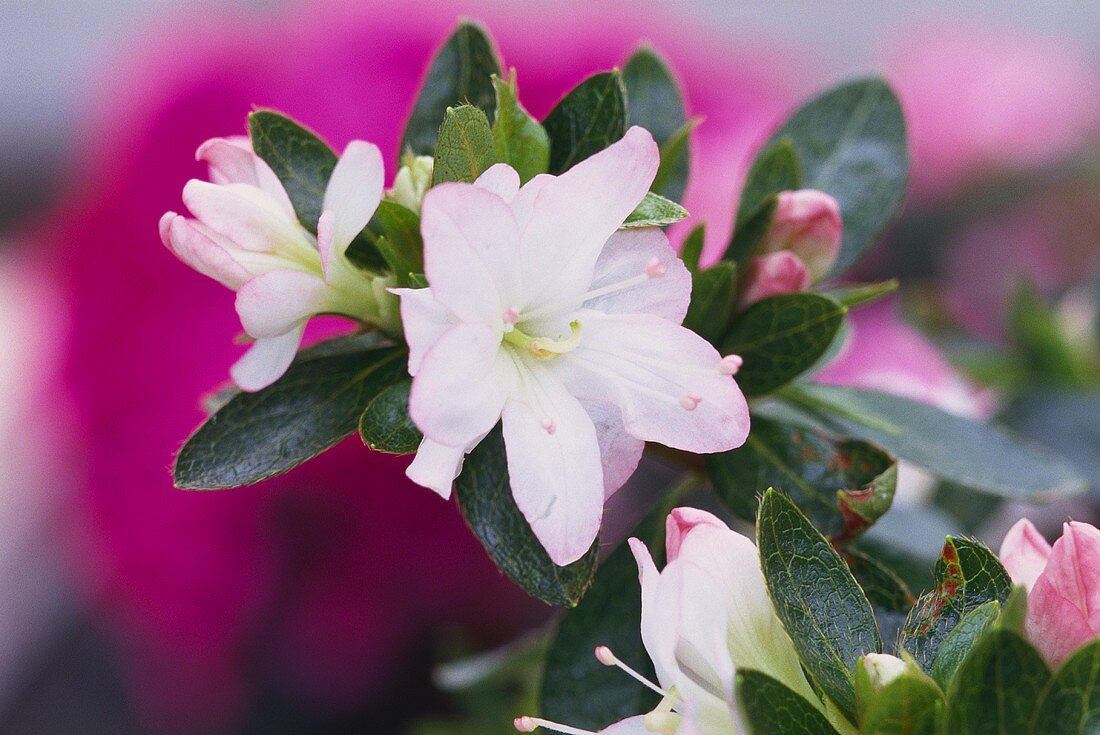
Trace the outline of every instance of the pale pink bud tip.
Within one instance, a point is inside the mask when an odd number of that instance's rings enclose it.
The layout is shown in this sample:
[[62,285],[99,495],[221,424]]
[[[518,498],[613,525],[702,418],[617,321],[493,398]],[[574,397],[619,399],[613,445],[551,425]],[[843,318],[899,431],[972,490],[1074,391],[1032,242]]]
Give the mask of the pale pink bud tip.
[[515,325],[519,319],[519,312],[514,306],[510,306],[504,311],[503,320],[506,324]]
[[552,419],[548,418],[543,418],[540,423],[543,429],[550,435],[554,435],[556,432],[556,424]]
[[602,664],[606,666],[613,666],[617,665],[617,659],[611,650],[611,649],[606,646],[599,646],[595,648],[595,658]]
[[732,376],[738,373],[743,364],[743,359],[738,355],[732,354],[724,357],[720,360],[719,372],[724,375]]
[[514,726],[517,731],[524,732],[533,732],[538,726],[533,720],[533,719],[527,716],[516,717],[514,721]]
[[679,396],[679,404],[686,410],[693,410],[701,403],[702,398],[696,394],[686,393]]
[[645,275],[649,278],[656,278],[665,275],[666,271],[666,267],[658,258],[654,257],[647,262],[645,268]]

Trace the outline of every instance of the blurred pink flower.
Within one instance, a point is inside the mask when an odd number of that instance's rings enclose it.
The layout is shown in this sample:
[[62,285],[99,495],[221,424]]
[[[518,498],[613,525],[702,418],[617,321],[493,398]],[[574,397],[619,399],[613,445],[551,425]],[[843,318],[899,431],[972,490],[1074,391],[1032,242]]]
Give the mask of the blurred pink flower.
[[1072,521],[1063,525],[1063,534],[1051,548],[1028,519],[1021,519],[1006,535],[1000,551],[1000,557],[1015,584],[1023,585],[1028,591],[1027,615],[1025,627],[1027,636],[1052,666],[1057,666],[1079,647],[1100,636],[1100,530],[1090,524]]
[[[179,265],[156,241],[156,218],[177,204],[181,183],[204,172],[191,154],[202,140],[242,129],[251,104],[271,106],[310,124],[339,149],[356,136],[377,142],[393,172],[401,129],[426,62],[461,13],[479,15],[478,5],[381,2],[320,10],[304,8],[264,18],[249,14],[177,18],[136,42],[92,93],[73,173],[62,201],[35,235],[40,248],[56,251],[58,266],[66,271],[73,324],[68,375],[78,414],[86,477],[74,530],[74,558],[124,647],[135,691],[159,731],[211,729],[240,714],[261,684],[314,707],[339,709],[389,701],[405,675],[424,671],[430,631],[454,624],[487,642],[510,634],[537,616],[537,608],[500,577],[452,507],[412,487],[402,476],[407,460],[368,453],[355,438],[286,476],[254,488],[211,493],[173,491],[168,470],[173,452],[202,417],[199,396],[221,384],[237,353],[230,292]],[[776,71],[783,63],[750,48],[732,57],[728,48],[674,22],[656,5],[641,14],[636,6],[575,3],[550,15],[485,3],[481,17],[497,34],[506,63],[518,67],[521,98],[534,115],[544,115],[560,95],[589,73],[619,64],[643,35],[667,53],[686,84],[691,112],[704,114],[693,170],[723,176],[690,185],[687,206],[712,215],[714,243],[725,239],[739,180],[751,146],[792,100]]]

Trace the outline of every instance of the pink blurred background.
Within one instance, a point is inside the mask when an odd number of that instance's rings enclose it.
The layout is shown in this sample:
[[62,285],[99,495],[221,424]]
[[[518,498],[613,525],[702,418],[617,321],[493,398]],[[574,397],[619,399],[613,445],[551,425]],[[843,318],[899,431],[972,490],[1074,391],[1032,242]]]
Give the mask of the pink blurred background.
[[[585,75],[621,63],[642,38],[668,55],[684,84],[690,113],[701,115],[686,206],[708,225],[708,252],[716,255],[728,235],[740,182],[754,147],[800,98],[855,71],[883,71],[899,90],[911,125],[914,179],[900,233],[862,269],[868,277],[906,272],[936,284],[955,320],[987,340],[1002,340],[1007,293],[1023,274],[1054,299],[1095,274],[1100,258],[1100,182],[1062,176],[1067,161],[1096,161],[1100,90],[1095,37],[1100,15],[1079,9],[1047,16],[837,11],[835,16],[788,2],[766,13],[711,3],[558,3],[550,14],[529,3],[448,2],[415,5],[387,1],[369,3],[196,3],[184,8],[117,6],[97,28],[98,46],[68,24],[53,25],[53,4],[0,6],[20,74],[4,82],[10,135],[0,192],[7,194],[0,237],[0,390],[0,583],[12,591],[0,600],[0,732],[400,732],[410,718],[449,711],[450,702],[430,685],[429,668],[450,652],[483,650],[540,624],[549,613],[500,578],[452,506],[403,479],[404,460],[370,454],[355,438],[282,478],[245,490],[189,494],[170,487],[171,454],[202,417],[200,397],[220,385],[239,350],[230,293],[182,266],[157,242],[158,215],[176,208],[185,179],[203,174],[193,151],[208,136],[240,133],[252,105],[276,107],[308,124],[339,148],[355,136],[379,143],[392,173],[401,129],[427,59],[462,15],[488,24],[507,64],[517,67],[523,102],[538,116]],[[888,302],[857,316],[849,346],[824,378],[879,387],[878,381],[960,413],[989,413],[978,391]],[[998,207],[971,193],[1019,179],[1039,182]],[[925,240],[905,223],[931,217],[959,223]],[[53,43],[69,66],[51,71],[36,49]],[[882,363],[860,359],[866,344],[891,345]]]

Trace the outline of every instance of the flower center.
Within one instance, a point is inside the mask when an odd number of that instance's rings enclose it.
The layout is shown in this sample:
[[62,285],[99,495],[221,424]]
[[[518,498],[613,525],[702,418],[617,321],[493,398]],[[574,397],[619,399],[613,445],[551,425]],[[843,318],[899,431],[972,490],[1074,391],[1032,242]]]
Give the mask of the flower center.
[[572,351],[580,344],[582,333],[581,323],[575,320],[570,323],[570,334],[566,336],[560,336],[556,338],[530,336],[515,325],[515,309],[511,307],[505,313],[505,323],[513,327],[505,332],[503,338],[504,342],[527,352],[535,358],[542,359],[557,357]]

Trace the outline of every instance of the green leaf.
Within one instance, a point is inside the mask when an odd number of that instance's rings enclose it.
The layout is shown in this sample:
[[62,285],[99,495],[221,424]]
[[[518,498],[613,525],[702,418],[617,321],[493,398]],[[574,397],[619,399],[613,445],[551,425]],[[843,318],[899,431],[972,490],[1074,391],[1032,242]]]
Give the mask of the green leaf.
[[906,459],[936,475],[973,489],[1010,499],[1031,502],[1044,502],[1085,492],[1089,484],[1067,461],[994,425],[983,424],[955,416],[927,405],[889,394],[852,388],[799,383],[783,392],[783,397],[803,407],[841,433],[874,442],[902,459]]
[[860,657],[867,653],[881,651],[882,645],[876,621],[869,602],[845,563],[833,547],[787,497],[769,488],[761,501],[756,532],[762,570],[773,605],[805,667],[820,687],[851,721],[855,721],[854,669]]
[[411,149],[416,155],[432,155],[435,151],[440,124],[448,107],[469,104],[481,109],[487,116],[492,116],[495,108],[495,92],[491,77],[500,74],[500,64],[488,34],[481,26],[463,21],[437,53],[429,68],[403,135],[402,150]]
[[600,151],[622,138],[627,128],[626,92],[621,75],[617,70],[591,76],[571,91],[552,109],[542,123],[550,139],[550,156],[549,173],[560,174],[579,162]]
[[423,436],[412,422],[408,410],[409,395],[411,387],[411,380],[407,379],[395,383],[384,389],[368,403],[359,421],[359,433],[364,443],[373,450],[392,454],[405,455],[415,453]]
[[1010,338],[1028,372],[1043,383],[1066,388],[1087,388],[1090,382],[1089,367],[1085,360],[1080,359],[1078,348],[1068,340],[1056,310],[1043,303],[1033,286],[1024,282],[1018,286],[1012,298],[1008,323]]
[[895,641],[905,620],[906,615],[915,600],[906,582],[892,569],[880,559],[849,547],[845,547],[842,553],[855,579],[863,590],[872,606],[879,626],[881,638],[885,641]]
[[327,144],[312,132],[287,117],[270,110],[259,110],[249,114],[249,132],[254,152],[269,165],[283,184],[301,225],[314,234],[322,211],[325,191],[338,157]]
[[836,735],[836,731],[820,709],[775,679],[761,672],[747,669],[739,669],[736,673],[736,694],[740,708],[752,735]]
[[[616,668],[604,666],[593,656],[594,648],[606,645],[624,662],[651,680],[656,679],[653,667],[640,635],[641,603],[638,580],[638,568],[628,545],[624,543],[600,565],[591,588],[575,609],[564,616],[546,656],[541,692],[541,716],[553,721],[566,722],[575,727],[598,730],[615,721],[650,710],[658,703],[658,696]],[[660,506],[631,534],[644,540],[657,553],[663,545],[663,528],[668,509]]]
[[795,148],[791,140],[781,139],[768,144],[758,153],[748,173],[736,216],[733,237],[723,258],[741,263],[749,261],[757,254],[771,224],[776,204],[776,196],[779,192],[801,189],[802,173]]
[[520,176],[521,183],[525,183],[536,175],[548,171],[550,143],[546,132],[540,123],[519,103],[515,69],[512,68],[507,81],[495,75],[492,80],[496,95],[497,105],[496,115],[492,131],[496,146],[498,160],[512,166]]
[[921,596],[909,615],[898,644],[912,655],[926,673],[932,674],[935,661],[947,637],[967,614],[990,601],[1005,602],[1011,588],[1011,582],[1003,566],[995,555],[978,541],[948,536],[935,567],[935,588]]
[[1049,735],[1047,730],[1032,731],[1030,724],[1042,693],[1050,679],[1050,673],[1038,652],[1017,634],[1001,629],[996,629],[982,636],[959,668],[948,693],[948,700],[946,732],[952,735],[1022,735],[1033,732]]
[[382,346],[351,348],[346,340],[324,349],[301,353],[284,375],[272,385],[255,393],[238,392],[195,431],[177,455],[173,471],[176,486],[185,489],[220,489],[252,484],[283,473],[325,451],[355,431],[364,409],[383,389],[407,377],[405,347]]
[[907,670],[895,679],[876,691],[861,710],[860,735],[938,735],[945,706],[944,694],[928,676],[915,670]]
[[685,265],[693,275],[699,270],[699,264],[705,242],[705,224],[700,224],[693,228],[685,240],[681,248],[680,256]]
[[875,76],[847,82],[807,102],[769,139],[765,151],[787,139],[794,148],[802,171],[800,187],[821,190],[836,198],[841,208],[844,227],[841,251],[830,275],[836,276],[854,264],[877,239],[900,204],[906,185],[909,167],[904,116],[898,99],[885,81]]
[[1095,640],[1074,652],[1060,667],[1055,674],[1037,711],[1034,726],[1029,732],[1044,735],[1096,735],[1100,730],[1100,640]]
[[666,60],[651,47],[642,46],[626,61],[622,73],[628,101],[628,123],[648,129],[661,149],[661,167],[651,189],[655,192],[675,200],[681,199],[686,187],[689,168],[689,137],[695,123],[687,121],[682,94]]
[[576,605],[590,585],[596,570],[598,540],[581,559],[565,567],[559,567],[552,562],[514,502],[510,486],[502,434],[498,426],[466,458],[463,470],[455,482],[455,493],[466,520],[493,560],[506,575],[531,595],[553,605],[571,607]]
[[991,600],[980,605],[964,615],[943,640],[934,661],[930,672],[933,678],[942,688],[947,689],[957,670],[982,634],[996,622],[1000,614],[1001,606],[997,600]]
[[374,216],[384,236],[375,241],[377,249],[397,278],[399,286],[409,286],[409,274],[423,272],[423,243],[420,232],[420,218],[415,212],[395,202],[383,200],[379,204]]
[[846,308],[826,296],[812,293],[793,293],[762,299],[735,317],[728,333],[722,341],[722,354],[739,354],[745,361],[737,376],[737,382],[746,395],[755,396],[771,392],[785,385],[813,366],[829,348],[842,324]]
[[447,107],[435,152],[433,175],[433,185],[446,182],[472,182],[486,170],[497,162],[496,144],[487,118],[483,111],[471,105],[463,105],[455,108]]
[[826,291],[827,295],[849,308],[874,302],[895,291],[899,288],[900,284],[896,278],[877,283],[854,285],[839,287]]
[[897,484],[896,462],[890,455],[875,446],[860,440],[838,440],[802,428],[754,416],[751,432],[745,444],[739,449],[707,456],[707,465],[719,496],[739,516],[751,520],[755,514],[756,497],[762,488],[774,487],[782,490],[824,535],[837,542],[847,541],[862,533],[890,507]]
[[682,206],[650,191],[623,223],[622,228],[637,228],[641,227],[666,226],[679,221],[687,217],[688,213]]
[[736,265],[728,262],[721,262],[705,270],[692,272],[692,288],[690,304],[682,325],[713,343],[717,342],[725,332],[730,321],[734,305]]

